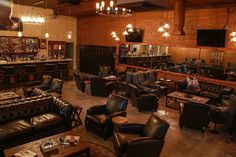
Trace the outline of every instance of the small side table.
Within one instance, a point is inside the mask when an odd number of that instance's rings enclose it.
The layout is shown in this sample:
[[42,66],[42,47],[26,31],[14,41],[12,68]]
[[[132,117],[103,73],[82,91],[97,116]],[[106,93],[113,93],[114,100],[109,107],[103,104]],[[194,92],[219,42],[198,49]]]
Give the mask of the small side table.
[[112,121],[114,125],[115,129],[117,129],[117,128],[120,124],[124,124],[128,123],[128,118],[126,117],[119,116],[112,118]]

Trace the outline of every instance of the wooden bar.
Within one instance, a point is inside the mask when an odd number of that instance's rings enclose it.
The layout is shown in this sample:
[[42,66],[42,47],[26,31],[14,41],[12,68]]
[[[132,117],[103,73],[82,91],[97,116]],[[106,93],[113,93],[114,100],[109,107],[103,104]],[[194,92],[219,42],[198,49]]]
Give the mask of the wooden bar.
[[68,66],[69,76],[73,75],[72,74],[73,69],[72,60],[72,59],[57,59],[55,60],[36,61],[28,61],[10,62],[0,62],[0,84],[3,84],[4,82],[4,76],[3,67],[10,66],[14,66],[15,68],[17,79],[18,86],[20,83],[24,83],[26,81],[25,76],[26,78],[25,66],[28,65],[37,65],[37,67],[35,73],[37,76],[37,80],[40,80],[45,73],[45,70],[44,65],[47,64],[55,64],[55,75],[58,76],[58,63],[64,62],[68,62]]

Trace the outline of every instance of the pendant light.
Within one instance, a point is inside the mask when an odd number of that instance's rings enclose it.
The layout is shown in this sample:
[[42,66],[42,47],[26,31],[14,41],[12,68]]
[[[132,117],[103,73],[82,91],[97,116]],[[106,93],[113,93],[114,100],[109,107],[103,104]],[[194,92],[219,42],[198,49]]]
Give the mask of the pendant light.
[[[70,25],[68,20],[68,28],[67,37],[69,40],[72,39],[72,35],[73,33],[70,29]],[[70,17],[70,5],[69,7],[69,19]]]
[[[46,23],[46,29],[45,38],[49,38],[50,36],[48,32],[48,26],[47,22],[49,21],[46,21],[45,25]],[[45,6],[46,12],[47,14],[47,0],[45,2]]]
[[[19,17],[18,22],[18,27],[19,29],[17,35],[20,39],[23,35],[23,33],[21,31],[21,21]],[[18,1],[18,17],[19,15],[19,0]],[[11,2],[12,4],[12,1]]]

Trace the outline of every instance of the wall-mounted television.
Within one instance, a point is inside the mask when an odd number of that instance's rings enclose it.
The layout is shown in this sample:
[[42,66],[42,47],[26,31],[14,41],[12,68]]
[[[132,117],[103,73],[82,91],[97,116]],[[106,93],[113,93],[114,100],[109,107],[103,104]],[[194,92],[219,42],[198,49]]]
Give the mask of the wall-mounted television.
[[216,47],[225,47],[226,31],[225,29],[213,30],[199,30],[201,29],[197,30],[197,46],[201,46]]
[[134,29],[134,32],[130,32],[129,34],[125,36],[126,42],[142,42],[143,40],[143,34],[144,30],[138,29]]

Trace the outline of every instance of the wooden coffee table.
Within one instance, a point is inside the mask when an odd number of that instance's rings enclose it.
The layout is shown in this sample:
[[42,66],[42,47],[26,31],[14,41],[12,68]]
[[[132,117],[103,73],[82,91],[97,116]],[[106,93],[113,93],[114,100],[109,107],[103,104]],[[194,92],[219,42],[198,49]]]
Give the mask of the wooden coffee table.
[[191,94],[191,97],[189,97],[188,98],[187,93],[176,91],[171,93],[170,93],[166,95],[166,106],[169,107],[168,105],[171,100],[174,100],[176,103],[178,100],[183,101],[189,101],[195,103],[203,104],[207,104],[210,100],[211,99],[206,97],[200,96],[199,96]]
[[18,152],[23,149],[26,149],[35,152],[37,155],[37,157],[44,157],[48,156],[53,157],[64,157],[77,155],[84,154],[87,156],[85,157],[89,157],[89,148],[88,144],[83,141],[79,141],[79,144],[71,146],[65,147],[60,148],[58,151],[52,151],[45,154],[44,155],[40,148],[40,143],[43,143],[41,142],[54,138],[52,139],[57,139],[61,137],[64,137],[68,135],[73,135],[78,136],[75,131],[67,131],[65,132],[37,140],[24,144],[4,150],[4,153],[5,157],[10,157],[14,154]]
[[6,92],[4,93],[0,93],[0,101],[5,101],[10,100],[19,99],[22,97],[20,96],[14,92]]

